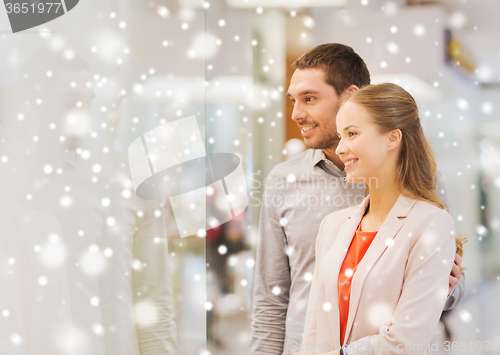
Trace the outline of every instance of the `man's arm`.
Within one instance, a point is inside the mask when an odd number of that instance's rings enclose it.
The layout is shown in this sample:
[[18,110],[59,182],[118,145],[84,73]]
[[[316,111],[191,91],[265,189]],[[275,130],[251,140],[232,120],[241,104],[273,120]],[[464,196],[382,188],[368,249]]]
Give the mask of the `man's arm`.
[[445,311],[451,310],[453,308],[459,303],[463,296],[465,292],[465,287],[464,274],[460,272],[462,262],[462,258],[457,254],[455,254],[455,258],[451,273],[449,277],[449,293],[444,308]]
[[250,347],[249,348],[249,355],[264,354],[268,355],[275,354],[282,355],[285,335],[286,318],[288,306],[291,281],[290,274],[289,259],[285,252],[287,245],[285,234],[280,224],[277,208],[281,202],[279,194],[274,183],[276,179],[268,178],[262,202],[258,239],[255,274],[253,292],[253,304]]
[[[455,258],[454,265],[450,274],[449,279],[449,290],[448,297],[445,304],[444,309],[446,311],[450,310],[459,304],[465,292],[465,287],[464,274],[460,274],[460,270],[462,259],[458,254],[455,254]],[[436,191],[443,202],[447,204],[447,197],[442,175],[439,171],[436,171]]]

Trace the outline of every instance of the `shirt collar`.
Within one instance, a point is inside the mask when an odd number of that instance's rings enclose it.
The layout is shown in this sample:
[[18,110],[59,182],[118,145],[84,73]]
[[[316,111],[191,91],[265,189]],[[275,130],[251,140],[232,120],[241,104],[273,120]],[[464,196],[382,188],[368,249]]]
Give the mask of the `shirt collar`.
[[322,149],[312,149],[312,160],[311,158],[312,167],[318,166],[325,171],[330,174],[339,177],[345,177],[345,171],[341,171],[334,163],[327,158]]
[[312,167],[313,167],[319,164],[322,160],[326,160],[327,159],[324,153],[321,149],[311,149],[312,153],[312,160],[311,158]]

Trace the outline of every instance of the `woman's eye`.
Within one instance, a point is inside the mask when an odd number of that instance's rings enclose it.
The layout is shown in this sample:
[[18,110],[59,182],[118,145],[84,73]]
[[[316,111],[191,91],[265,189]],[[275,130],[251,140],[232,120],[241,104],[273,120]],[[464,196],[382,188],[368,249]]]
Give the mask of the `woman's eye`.
[[351,137],[355,135],[357,133],[353,132],[349,132],[349,137]]

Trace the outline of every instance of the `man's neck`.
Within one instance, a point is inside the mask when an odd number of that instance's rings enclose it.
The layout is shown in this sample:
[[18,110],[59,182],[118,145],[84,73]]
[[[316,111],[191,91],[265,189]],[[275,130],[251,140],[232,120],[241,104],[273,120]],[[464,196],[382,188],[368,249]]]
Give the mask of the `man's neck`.
[[344,171],[344,164],[339,157],[335,152],[337,146],[334,147],[325,149],[323,149],[323,152],[328,160],[332,161],[339,169],[339,170]]

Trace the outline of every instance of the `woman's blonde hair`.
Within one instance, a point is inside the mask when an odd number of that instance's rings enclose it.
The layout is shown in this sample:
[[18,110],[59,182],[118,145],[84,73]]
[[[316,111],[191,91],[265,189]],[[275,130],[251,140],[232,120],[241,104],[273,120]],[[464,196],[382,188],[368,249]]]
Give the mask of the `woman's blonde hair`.
[[397,129],[401,130],[402,134],[401,147],[397,163],[396,182],[400,190],[409,197],[426,201],[442,209],[447,210],[447,206],[439,197],[435,189],[436,185],[436,164],[432,150],[423,132],[419,118],[417,105],[414,99],[409,93],[399,86],[391,83],[385,83],[376,85],[369,85],[345,97],[340,104],[340,107],[347,102],[355,103],[361,106],[366,110],[381,133],[385,133]]

